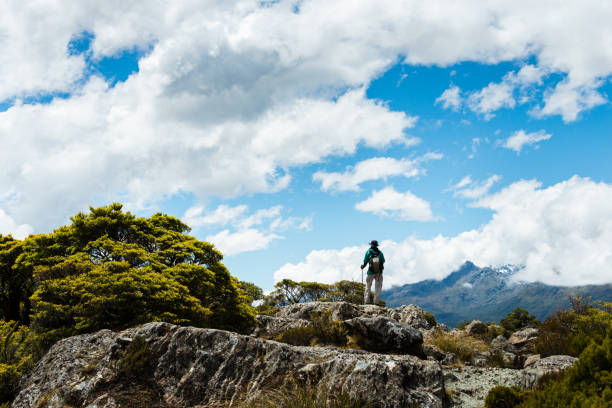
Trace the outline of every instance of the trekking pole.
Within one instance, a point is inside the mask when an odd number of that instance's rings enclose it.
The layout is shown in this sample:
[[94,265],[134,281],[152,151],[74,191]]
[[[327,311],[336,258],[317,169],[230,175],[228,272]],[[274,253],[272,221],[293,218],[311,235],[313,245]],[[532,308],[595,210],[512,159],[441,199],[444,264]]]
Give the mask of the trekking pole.
[[[364,291],[365,293],[365,290],[363,278],[363,266],[361,269],[361,278],[362,288]],[[364,296],[364,305],[365,303],[365,294]]]

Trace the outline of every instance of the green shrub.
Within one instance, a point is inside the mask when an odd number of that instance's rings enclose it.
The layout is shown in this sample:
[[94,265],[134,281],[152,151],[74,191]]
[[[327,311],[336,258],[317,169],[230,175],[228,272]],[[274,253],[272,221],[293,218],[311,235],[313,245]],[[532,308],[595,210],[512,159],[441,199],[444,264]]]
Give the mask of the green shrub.
[[325,310],[321,311],[316,311],[311,314],[311,320],[316,340],[319,344],[346,345],[347,341],[347,332],[342,322],[333,320],[331,310]]
[[299,327],[284,331],[273,340],[296,346],[311,346],[315,338],[315,331],[313,327]]
[[540,327],[540,333],[536,345],[536,352],[544,357],[552,355],[564,355],[579,356],[592,341],[601,344],[606,335],[612,333],[612,314],[609,308],[612,303],[594,303],[585,310],[582,306],[577,307],[581,313],[577,313],[572,310],[562,310],[546,319]]
[[0,404],[11,401],[15,397],[20,377],[31,369],[34,360],[33,353],[34,348],[31,333],[27,326],[19,326],[17,322],[8,322],[0,320]]
[[424,319],[426,320],[430,327],[435,327],[437,324],[435,317],[433,314],[428,312],[424,312],[423,315]]
[[425,339],[425,343],[435,345],[444,351],[454,353],[461,362],[471,362],[476,354],[483,353],[489,349],[488,345],[483,341],[463,333],[449,333],[439,330],[433,330]]
[[135,378],[144,374],[150,369],[150,362],[151,358],[150,353],[150,348],[145,339],[141,336],[135,336],[126,348],[126,349],[118,364],[118,371],[120,375],[129,378]]
[[485,400],[485,408],[512,408],[518,405],[521,401],[521,393],[518,387],[514,387],[496,386],[490,390]]
[[535,317],[534,315],[530,315],[528,311],[517,307],[514,311],[508,314],[507,317],[500,319],[500,325],[509,332],[512,333],[527,327],[537,327],[540,323]]

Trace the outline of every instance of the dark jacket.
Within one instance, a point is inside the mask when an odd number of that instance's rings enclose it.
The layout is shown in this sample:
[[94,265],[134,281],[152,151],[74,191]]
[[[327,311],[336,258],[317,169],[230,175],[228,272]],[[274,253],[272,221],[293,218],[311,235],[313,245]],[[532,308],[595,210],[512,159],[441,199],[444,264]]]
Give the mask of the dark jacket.
[[[381,263],[381,274],[384,268],[385,259],[383,253],[376,247],[370,247],[366,252],[363,263],[362,268],[365,267],[366,264],[369,265],[370,259],[375,256],[378,255],[380,259]],[[368,268],[367,274],[370,275],[375,274],[375,272],[371,271],[369,267]]]

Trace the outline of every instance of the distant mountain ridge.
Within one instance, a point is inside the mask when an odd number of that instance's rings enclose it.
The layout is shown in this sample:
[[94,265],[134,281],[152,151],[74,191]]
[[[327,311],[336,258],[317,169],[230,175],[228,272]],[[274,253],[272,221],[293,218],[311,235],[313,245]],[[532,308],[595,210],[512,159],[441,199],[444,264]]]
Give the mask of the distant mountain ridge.
[[465,320],[499,321],[515,308],[520,307],[527,310],[541,320],[560,308],[569,307],[568,295],[592,296],[593,300],[612,301],[612,284],[571,287],[552,286],[541,283],[512,282],[511,277],[521,268],[513,265],[507,265],[495,268],[489,267],[480,268],[468,260],[460,268],[441,280],[426,280],[412,284],[408,284],[383,291],[382,297],[389,307],[397,307],[403,304],[415,304],[435,315],[437,320],[453,327]]

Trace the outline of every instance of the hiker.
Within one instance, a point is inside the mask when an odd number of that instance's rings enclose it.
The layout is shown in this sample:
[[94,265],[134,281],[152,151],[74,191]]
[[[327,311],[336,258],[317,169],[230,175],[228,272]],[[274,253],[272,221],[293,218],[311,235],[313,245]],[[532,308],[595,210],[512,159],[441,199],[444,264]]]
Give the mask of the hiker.
[[364,294],[364,304],[368,303],[371,288],[373,280],[376,280],[375,285],[375,291],[374,304],[378,305],[380,302],[383,278],[383,272],[385,260],[383,253],[378,248],[378,243],[375,239],[370,242],[370,247],[366,252],[363,263],[361,266],[362,271],[366,265],[370,265],[367,272],[366,286]]

